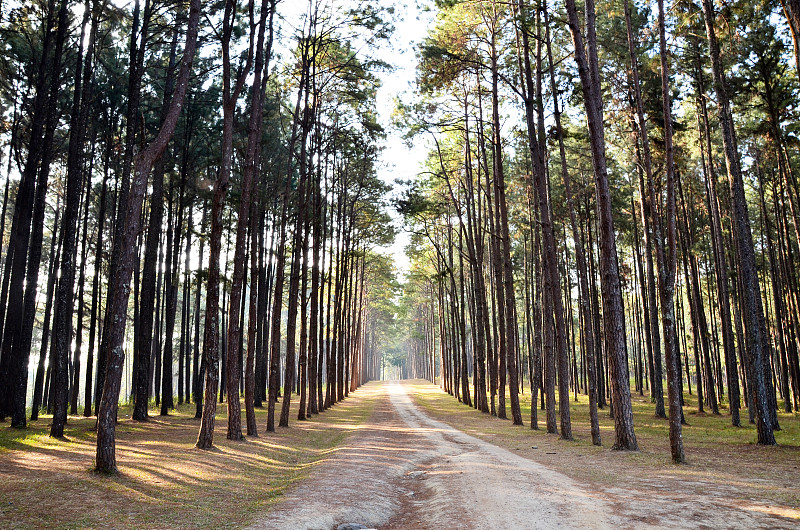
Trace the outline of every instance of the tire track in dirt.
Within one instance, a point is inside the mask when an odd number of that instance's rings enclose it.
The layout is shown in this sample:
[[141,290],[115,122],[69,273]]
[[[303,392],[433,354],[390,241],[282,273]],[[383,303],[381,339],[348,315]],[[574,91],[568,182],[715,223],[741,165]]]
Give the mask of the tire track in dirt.
[[353,399],[378,399],[374,413],[331,457],[318,465],[309,478],[288,493],[282,502],[252,528],[265,529],[332,529],[343,523],[356,523],[375,528],[393,529],[458,528],[468,529],[509,528],[610,528],[610,507],[600,496],[582,489],[576,482],[566,476],[430,418],[415,406],[400,383],[366,384]]

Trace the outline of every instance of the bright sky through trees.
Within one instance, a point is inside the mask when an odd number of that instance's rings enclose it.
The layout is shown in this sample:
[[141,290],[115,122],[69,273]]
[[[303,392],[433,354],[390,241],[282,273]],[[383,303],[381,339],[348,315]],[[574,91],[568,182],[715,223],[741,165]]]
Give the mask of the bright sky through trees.
[[[416,61],[416,46],[425,37],[429,24],[433,17],[432,12],[424,9],[426,0],[402,0],[396,3],[396,15],[395,32],[392,38],[392,45],[387,48],[381,48],[378,53],[379,57],[396,67],[393,71],[380,74],[382,85],[378,92],[377,105],[380,118],[387,132],[385,146],[378,172],[380,178],[386,182],[395,186],[389,197],[398,197],[403,191],[395,184],[396,180],[412,180],[420,172],[427,149],[426,143],[417,141],[410,147],[402,138],[403,132],[391,125],[392,114],[395,108],[395,98],[405,101],[411,97],[415,89]],[[394,242],[388,249],[393,257],[398,271],[402,273],[408,272],[409,261],[404,249],[409,242],[408,234],[401,230],[397,235]],[[403,220],[398,217],[394,222],[401,226]],[[392,0],[379,0],[386,3]]]

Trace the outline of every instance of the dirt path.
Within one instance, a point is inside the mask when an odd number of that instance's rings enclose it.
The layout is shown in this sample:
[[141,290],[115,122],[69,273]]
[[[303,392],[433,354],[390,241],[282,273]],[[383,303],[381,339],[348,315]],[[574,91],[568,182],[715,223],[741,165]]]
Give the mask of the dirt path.
[[613,526],[610,506],[599,495],[584,489],[568,477],[508,451],[461,432],[422,413],[412,402],[401,383],[369,384],[358,391],[379,400],[372,417],[329,459],[313,472],[310,478],[286,495],[285,500],[253,527],[267,529],[330,529],[344,523],[354,523],[373,528],[393,529],[454,528],[468,529],[499,528],[604,528]]

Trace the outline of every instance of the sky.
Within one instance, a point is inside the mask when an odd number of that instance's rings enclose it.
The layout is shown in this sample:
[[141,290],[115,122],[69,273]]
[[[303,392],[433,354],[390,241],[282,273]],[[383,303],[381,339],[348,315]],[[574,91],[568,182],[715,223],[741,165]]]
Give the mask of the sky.
[[[387,132],[385,144],[378,176],[385,182],[393,186],[390,197],[399,195],[403,190],[394,181],[413,179],[420,172],[427,150],[423,142],[418,142],[410,149],[402,139],[403,132],[391,127],[391,117],[395,104],[395,97],[410,103],[414,91],[416,62],[415,53],[416,46],[425,36],[432,17],[431,12],[419,8],[417,0],[402,0],[395,3],[397,15],[394,34],[390,46],[378,50],[378,56],[395,67],[393,71],[381,74],[382,85],[377,94],[379,117]],[[395,265],[401,275],[408,272],[409,262],[404,250],[409,241],[409,235],[402,231],[402,221],[393,209],[389,212],[394,218],[399,231],[393,245],[383,250],[394,257]]]
[[[419,6],[428,2],[416,0],[378,0],[394,5],[396,14],[394,35],[389,43],[376,50],[376,56],[395,67],[392,71],[380,73],[382,86],[378,89],[377,102],[379,119],[387,134],[377,176],[392,187],[388,199],[398,197],[404,190],[395,181],[414,179],[421,170],[427,149],[424,142],[416,142],[413,147],[408,147],[402,137],[404,132],[392,126],[391,117],[394,110],[396,98],[409,103],[414,94],[416,73],[416,46],[424,38],[433,15]],[[409,235],[402,230],[402,220],[395,210],[390,207],[389,213],[393,218],[398,231],[394,244],[388,247],[383,247],[381,251],[392,256],[400,276],[407,272],[410,264],[404,250],[409,241]]]
[[[379,73],[381,84],[377,92],[377,108],[379,120],[387,133],[378,167],[378,177],[393,188],[388,195],[388,212],[392,217],[398,233],[393,244],[387,247],[380,247],[378,251],[392,256],[400,278],[409,270],[409,262],[404,249],[410,241],[409,234],[402,230],[402,219],[391,205],[391,200],[402,195],[403,187],[397,184],[397,180],[413,180],[420,171],[427,151],[425,141],[416,141],[413,147],[408,147],[402,137],[404,132],[392,126],[392,117],[396,99],[409,103],[413,100],[415,88],[416,58],[415,53],[417,45],[426,35],[433,13],[425,8],[430,0],[371,0],[385,7],[394,7],[394,32],[389,42],[380,41],[377,49],[370,49],[370,55],[391,65],[393,70]],[[279,13],[284,22],[301,20],[308,6],[305,0],[284,0],[279,6]],[[352,0],[322,0],[322,4],[342,9],[352,4]]]

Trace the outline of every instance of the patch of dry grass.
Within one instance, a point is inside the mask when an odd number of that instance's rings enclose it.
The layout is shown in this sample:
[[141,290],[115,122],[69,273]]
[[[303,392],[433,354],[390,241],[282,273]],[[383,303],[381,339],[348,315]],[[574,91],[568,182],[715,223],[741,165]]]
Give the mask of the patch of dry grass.
[[628,488],[657,489],[664,493],[703,497],[714,496],[744,503],[757,503],[760,510],[766,506],[785,517],[800,518],[800,418],[795,414],[780,414],[781,431],[775,433],[779,446],[765,447],[756,445],[755,427],[747,424],[747,409],[742,410],[743,428],[732,428],[724,407],[721,416],[696,413],[696,396],[686,396],[685,414],[689,425],[682,427],[687,464],[678,466],[671,463],[667,420],[655,418],[649,397],[633,396],[634,422],[640,452],[611,451],[614,440],[613,421],[607,408],[599,413],[603,447],[591,445],[587,397],[580,394],[578,403],[571,401],[571,412],[574,441],[566,441],[545,432],[545,412],[539,410],[539,430],[530,430],[530,395],[527,388],[520,400],[525,426],[513,426],[510,421],[488,416],[462,404],[427,381],[408,382],[410,396],[427,414],[470,434],[528,457],[578,480],[591,483],[610,492]]
[[4,528],[196,528],[200,527],[237,528],[252,522],[257,515],[263,515],[289,486],[308,475],[312,467],[330,453],[370,415],[375,405],[376,392],[368,385],[324,413],[302,422],[296,421],[298,400],[294,395],[290,427],[266,433],[266,409],[256,410],[260,437],[248,437],[244,442],[233,442],[225,438],[227,423],[226,404],[218,404],[214,448],[208,452],[194,448],[200,421],[194,419],[194,405],[183,405],[170,416],[162,417],[152,410],[149,422],[136,422],[129,419],[130,407],[122,407],[117,431],[117,457],[120,474],[109,477],[92,472],[95,452],[94,418],[70,417],[65,440],[51,439],[48,435],[51,416],[46,416],[22,430],[0,427],[0,519]]

